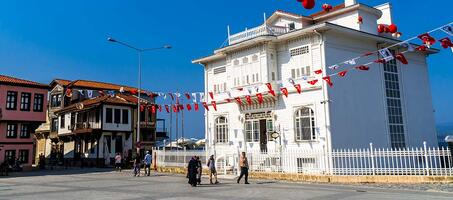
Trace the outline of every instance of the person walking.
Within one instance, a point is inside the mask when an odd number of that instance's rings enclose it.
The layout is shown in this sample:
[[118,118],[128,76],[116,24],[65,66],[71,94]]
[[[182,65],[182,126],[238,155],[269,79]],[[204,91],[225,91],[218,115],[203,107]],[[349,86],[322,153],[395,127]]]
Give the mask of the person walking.
[[189,179],[188,183],[193,187],[196,187],[197,185],[197,177],[196,179],[197,173],[197,162],[195,156],[194,157],[193,156],[189,162],[187,169],[187,178]]
[[117,153],[115,157],[115,167],[116,171],[117,171],[121,172],[122,168],[122,158],[120,154],[121,153]]
[[136,176],[140,176],[141,161],[140,156],[138,153],[137,154],[134,160],[134,177]]
[[214,175],[215,179],[215,184],[216,184],[220,183],[218,182],[216,169],[214,155],[211,155],[208,161],[207,165],[209,169],[209,174],[210,184],[214,184],[212,178]]
[[200,185],[201,185],[202,168],[202,164],[199,156],[196,156],[197,166],[197,184]]
[[149,151],[146,151],[146,154],[144,159],[145,167],[145,174],[146,176],[150,176],[150,169],[151,165],[152,157]]
[[249,169],[248,160],[245,152],[242,152],[242,154],[239,161],[239,166],[241,170],[241,171],[240,175],[237,181],[238,185],[239,184],[242,177],[245,176],[245,184],[249,184],[248,179],[248,167]]

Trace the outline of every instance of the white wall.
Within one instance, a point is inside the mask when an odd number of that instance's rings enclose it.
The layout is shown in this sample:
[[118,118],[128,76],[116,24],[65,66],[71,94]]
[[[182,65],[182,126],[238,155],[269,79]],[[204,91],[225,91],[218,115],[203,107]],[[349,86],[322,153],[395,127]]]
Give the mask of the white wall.
[[[347,73],[346,77],[342,78],[337,76],[332,78],[334,86],[329,91],[330,122],[331,126],[332,148],[357,148],[368,147],[371,142],[377,147],[388,147],[389,142],[386,118],[385,95],[383,87],[383,76],[382,67],[376,64],[372,64],[369,71],[364,71],[352,70]],[[336,32],[327,32],[325,46],[326,62],[326,66],[332,65],[360,55],[364,52],[368,52],[376,49],[376,43],[362,39],[354,39]],[[362,64],[371,61],[376,60],[378,56],[374,55],[356,64]],[[331,70],[327,70],[329,74],[340,71],[341,69],[335,71]]]
[[61,125],[61,114],[58,118],[58,134],[69,134],[73,131],[69,129],[71,126],[71,115],[70,113],[66,113],[65,115],[64,113],[65,125],[64,127],[59,126]]
[[[314,86],[309,85],[305,80],[298,80],[295,82],[301,84],[303,92],[302,94],[297,94],[293,86],[286,83],[291,76],[291,69],[297,67],[309,65],[312,71],[320,69],[322,65],[320,56],[321,52],[317,36],[304,37],[280,44],[271,44],[263,47],[263,52],[259,55],[268,55],[261,57],[262,66],[261,71],[273,70],[272,66],[275,62],[275,68],[279,70],[277,80],[284,80],[285,84],[283,86],[288,88],[291,93],[288,98],[279,96],[275,104],[271,104],[255,105],[245,110],[241,111],[238,105],[234,100],[230,103],[217,104],[218,111],[211,110],[206,114],[207,124],[207,145],[214,154],[214,146],[213,144],[215,119],[219,116],[223,116],[227,117],[229,125],[229,142],[222,144],[215,144],[216,153],[225,152],[233,153],[246,150],[260,150],[259,142],[251,142],[245,143],[244,127],[244,123],[241,119],[245,113],[255,113],[267,111],[273,111],[274,126],[276,129],[280,128],[284,148],[321,148],[325,144],[326,132],[324,108],[321,104],[323,98],[322,91],[319,86],[321,82]],[[317,140],[311,141],[296,142],[294,132],[294,114],[295,110],[303,106],[307,106],[314,110],[315,114],[316,130]],[[302,47],[307,45],[310,47],[309,54],[290,57],[290,49]],[[270,150],[275,149],[279,145],[277,141],[269,141],[267,147]],[[245,54],[237,53],[232,56],[233,59],[243,57]],[[222,100],[226,97],[219,94],[215,99]],[[320,78],[323,76],[312,73],[312,77]],[[280,85],[274,84],[275,89],[278,93]],[[259,91],[267,91],[266,87],[261,86]],[[270,53],[274,53],[274,59],[269,58]],[[238,92],[232,92],[233,96],[241,94]],[[264,78],[268,78],[272,75],[268,73]],[[265,66],[264,63],[270,63]],[[252,51],[250,54],[256,53]],[[208,68],[208,75],[210,70]],[[255,92],[251,94],[254,96]]]
[[401,72],[400,72],[403,99],[405,105],[406,119],[405,117],[406,129],[406,142],[408,146],[421,146],[424,140],[426,141],[428,146],[435,147],[433,146],[438,146],[435,127],[434,108],[433,109],[432,99],[428,74],[428,67],[426,62],[426,58],[424,54],[414,52],[405,54],[409,64],[407,65],[400,65]]
[[[104,105],[103,108],[103,130],[110,131],[132,131],[132,123],[131,114],[132,110],[130,107],[122,106]],[[114,115],[115,109],[121,109],[121,119],[119,124],[114,123]],[[106,123],[106,113],[107,115],[106,109],[108,108],[112,108],[112,123]],[[128,112],[128,116],[123,116],[122,110],[127,108]],[[128,117],[128,123],[126,124],[122,124],[122,120],[124,117]]]
[[[344,78],[337,77],[333,78],[334,88],[329,89],[330,109],[330,116],[333,148],[357,148],[368,147],[371,141],[375,147],[390,147],[387,108],[382,64],[373,64],[369,71],[350,70]],[[425,140],[431,146],[437,146],[435,134],[435,125],[426,61],[422,54],[412,53],[406,56],[410,64],[404,65],[397,61],[398,65],[402,106],[406,143],[406,147],[420,147]],[[351,58],[366,52],[377,50],[377,42],[361,39],[354,39],[338,33],[327,32],[326,50],[327,66],[343,61],[347,58]],[[358,64],[376,60],[378,56],[374,55]]]
[[302,20],[295,20],[292,18],[281,16],[275,20],[270,24],[271,26],[288,27],[289,27],[290,22],[295,24],[295,29],[300,29],[304,27],[304,23],[303,25]]
[[386,3],[375,7],[377,9],[381,10],[382,14],[382,15],[377,21],[378,24],[385,24],[389,25],[393,23],[392,18],[392,8],[390,3]]

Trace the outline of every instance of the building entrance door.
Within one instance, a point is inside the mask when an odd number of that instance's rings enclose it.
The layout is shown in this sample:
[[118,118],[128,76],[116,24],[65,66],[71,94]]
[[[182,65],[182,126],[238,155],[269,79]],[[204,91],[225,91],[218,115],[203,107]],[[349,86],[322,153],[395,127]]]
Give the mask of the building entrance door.
[[267,152],[267,129],[266,124],[267,120],[265,119],[261,119],[259,120],[259,124],[260,142],[260,150],[263,152]]
[[121,135],[117,135],[115,139],[115,153],[123,153],[123,142],[122,137]]

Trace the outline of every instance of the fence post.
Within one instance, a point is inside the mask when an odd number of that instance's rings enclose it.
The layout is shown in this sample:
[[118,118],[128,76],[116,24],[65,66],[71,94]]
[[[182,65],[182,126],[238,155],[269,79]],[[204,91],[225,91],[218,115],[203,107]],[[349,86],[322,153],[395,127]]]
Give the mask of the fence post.
[[184,163],[182,167],[186,166],[188,163],[187,159],[188,160],[187,158],[186,147],[185,145],[183,148],[183,163]]
[[375,175],[375,167],[374,158],[373,147],[373,143],[370,143],[370,156],[371,160],[372,174]]
[[165,167],[166,155],[166,148],[165,143],[164,141],[163,153],[163,157],[161,158],[163,158],[161,162],[163,163],[163,165],[161,165]]
[[429,170],[428,157],[427,150],[426,141],[423,142],[424,150],[425,163],[426,175],[428,176],[430,175]]

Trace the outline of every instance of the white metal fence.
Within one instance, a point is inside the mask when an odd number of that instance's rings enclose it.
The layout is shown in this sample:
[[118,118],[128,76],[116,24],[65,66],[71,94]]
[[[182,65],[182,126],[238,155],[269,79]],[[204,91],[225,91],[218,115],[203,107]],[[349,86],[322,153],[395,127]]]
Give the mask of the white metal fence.
[[203,165],[206,165],[206,152],[203,150],[174,150],[170,151],[162,150],[154,150],[156,154],[155,153],[156,158],[157,166],[166,167],[186,167],[188,163],[193,156],[199,156],[201,161]]
[[[370,148],[356,149],[340,149],[327,152],[322,149],[317,150],[291,149],[264,152],[260,151],[248,151],[247,155],[249,162],[250,171],[263,172],[296,173],[319,175],[329,174],[334,175],[416,175],[439,176],[453,176],[453,162],[450,149],[446,148],[429,148],[425,146],[418,148],[394,149],[388,149],[374,148],[370,144]],[[199,156],[203,163],[206,164],[206,151],[169,151],[157,150],[157,164],[160,166],[172,166],[185,167],[192,156]],[[238,174],[238,168],[239,152],[225,154],[217,154],[217,171],[221,174]]]

